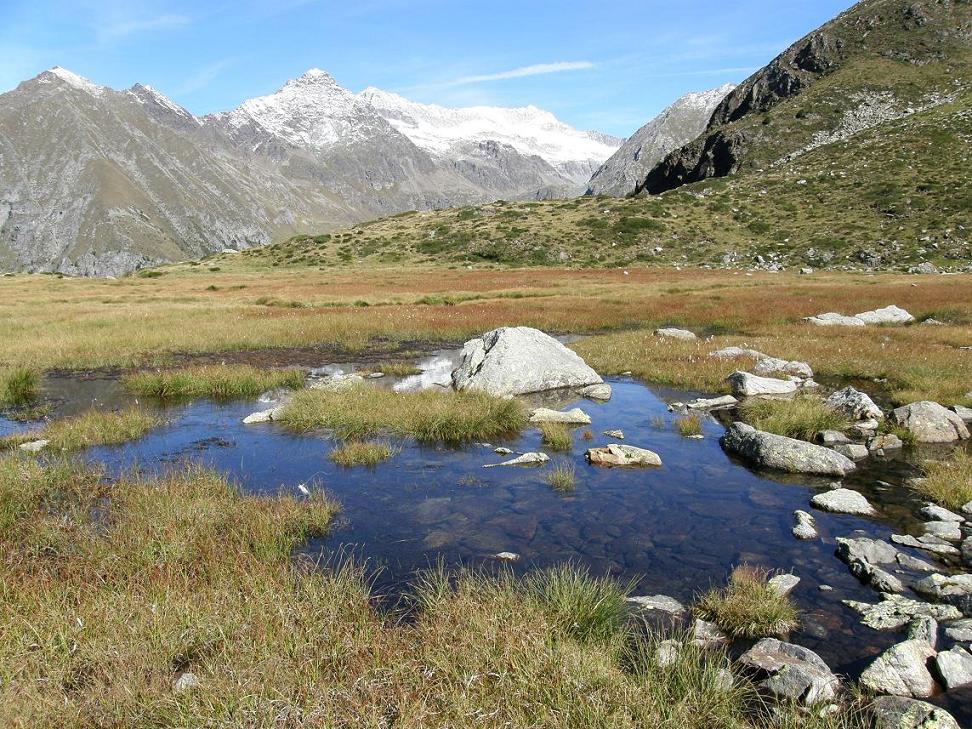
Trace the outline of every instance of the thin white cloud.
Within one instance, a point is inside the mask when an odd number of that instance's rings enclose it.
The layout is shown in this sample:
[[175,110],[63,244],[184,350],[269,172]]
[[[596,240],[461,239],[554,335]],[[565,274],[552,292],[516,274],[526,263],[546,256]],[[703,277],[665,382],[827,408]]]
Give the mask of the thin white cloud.
[[198,69],[178,87],[174,92],[178,95],[189,94],[204,88],[210,84],[226,70],[233,65],[235,59],[225,58],[206,65]]
[[191,20],[185,15],[163,15],[150,18],[135,18],[109,23],[97,29],[99,38],[105,40],[122,38],[145,32],[170,29],[187,25]]
[[594,68],[594,63],[587,61],[571,61],[569,62],[560,62],[536,64],[520,67],[501,72],[467,76],[444,82],[440,85],[445,87],[466,85],[511,79],[589,69]]

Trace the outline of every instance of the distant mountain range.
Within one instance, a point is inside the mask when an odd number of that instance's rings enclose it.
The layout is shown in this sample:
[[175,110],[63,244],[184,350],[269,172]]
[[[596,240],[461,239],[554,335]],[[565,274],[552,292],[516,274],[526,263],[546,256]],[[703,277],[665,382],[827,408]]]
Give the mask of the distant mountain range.
[[248,100],[232,111],[197,118],[153,88],[138,84],[123,92],[99,85],[57,66],[0,96],[0,270],[56,271],[84,275],[110,275],[161,262],[197,257],[224,249],[243,249],[309,230],[328,230],[402,211],[431,209],[502,199],[539,199],[582,194],[593,171],[620,147],[622,140],[597,132],[577,131],[536,107],[512,109],[488,107],[453,109],[416,103],[374,88],[355,95],[315,68],[268,96]]

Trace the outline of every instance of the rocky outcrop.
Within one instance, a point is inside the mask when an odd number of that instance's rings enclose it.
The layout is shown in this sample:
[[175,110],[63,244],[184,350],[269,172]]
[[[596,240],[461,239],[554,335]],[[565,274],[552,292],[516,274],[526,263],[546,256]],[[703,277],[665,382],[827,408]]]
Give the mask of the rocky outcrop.
[[919,443],[947,443],[969,438],[969,431],[962,419],[953,412],[932,401],[921,401],[894,409],[891,414],[891,420],[896,424],[908,429]]
[[452,383],[456,390],[480,390],[496,396],[507,397],[564,388],[576,388],[602,383],[601,377],[585,363],[581,357],[547,334],[529,327],[503,327],[466,342],[461,352],[459,366],[452,372]]
[[739,663],[757,682],[760,688],[777,697],[807,705],[811,705],[834,698],[839,687],[839,680],[820,657],[810,649],[771,638],[764,638],[739,658]]
[[729,427],[720,442],[725,449],[742,457],[760,466],[793,473],[806,473],[837,476],[843,476],[855,470],[855,464],[847,458],[830,449],[795,439],[759,431],[744,423],[736,422]]

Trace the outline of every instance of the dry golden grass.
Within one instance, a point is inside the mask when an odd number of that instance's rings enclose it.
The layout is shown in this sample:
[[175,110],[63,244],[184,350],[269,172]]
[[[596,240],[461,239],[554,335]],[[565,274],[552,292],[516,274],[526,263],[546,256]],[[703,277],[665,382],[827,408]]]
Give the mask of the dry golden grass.
[[711,590],[698,598],[694,610],[699,617],[713,622],[730,635],[738,637],[755,638],[786,635],[797,626],[797,610],[789,598],[780,595],[767,584],[767,572],[743,565],[734,570],[726,587]]
[[373,467],[393,456],[395,452],[391,446],[386,443],[355,441],[347,441],[336,446],[330,452],[328,457],[339,466],[352,467],[358,465]]
[[950,509],[959,509],[972,500],[972,456],[960,449],[947,460],[930,462],[925,467],[925,479],[916,482],[915,489],[937,503]]
[[537,427],[540,430],[543,444],[553,450],[560,451],[567,451],[571,450],[573,443],[573,430],[563,423],[542,423]]

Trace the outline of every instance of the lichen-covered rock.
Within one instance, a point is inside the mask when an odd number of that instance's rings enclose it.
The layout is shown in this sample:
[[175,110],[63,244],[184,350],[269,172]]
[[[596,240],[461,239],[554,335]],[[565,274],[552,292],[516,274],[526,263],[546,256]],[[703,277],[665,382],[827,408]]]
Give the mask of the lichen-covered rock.
[[852,420],[882,419],[884,416],[883,412],[868,395],[851,386],[849,386],[830,395],[825,401],[827,405],[842,413]]
[[898,696],[883,696],[874,700],[870,706],[870,712],[874,722],[874,729],[960,729],[959,724],[947,711],[930,703]]
[[914,584],[914,590],[919,594],[930,599],[955,606],[966,616],[972,616],[972,574],[943,575],[936,573],[921,579]]
[[961,612],[953,606],[935,604],[914,600],[898,595],[882,594],[882,602],[875,604],[844,600],[843,603],[860,614],[864,625],[879,630],[895,630],[905,625],[918,616],[929,616],[940,622],[956,620],[962,617]]
[[855,470],[856,466],[850,459],[830,449],[803,441],[760,431],[744,423],[736,422],[729,427],[720,442],[725,449],[755,463],[760,466],[788,472],[843,476]]
[[860,685],[875,693],[920,698],[929,697],[935,693],[936,684],[928,668],[928,661],[935,656],[935,650],[924,640],[907,640],[893,646],[880,655],[860,676]]
[[771,638],[764,638],[739,658],[739,662],[758,682],[759,686],[775,696],[808,705],[833,699],[839,687],[839,680],[821,658],[810,649]]
[[746,372],[737,370],[728,376],[727,380],[735,396],[786,395],[794,393],[798,390],[797,382],[759,376]]
[[779,358],[771,357],[763,357],[757,361],[753,369],[756,374],[761,375],[770,375],[780,373],[797,377],[804,379],[811,379],[814,375],[813,371],[808,363],[797,361],[790,361]]
[[949,443],[957,440],[969,438],[969,432],[963,420],[953,412],[932,401],[920,401],[894,409],[890,417],[893,422],[908,429],[919,443]]
[[504,327],[489,332],[466,342],[461,352],[459,366],[452,372],[452,383],[456,390],[477,390],[504,397],[563,388],[578,388],[602,383],[602,378],[584,362],[582,358],[552,337],[536,329],[525,327]]

